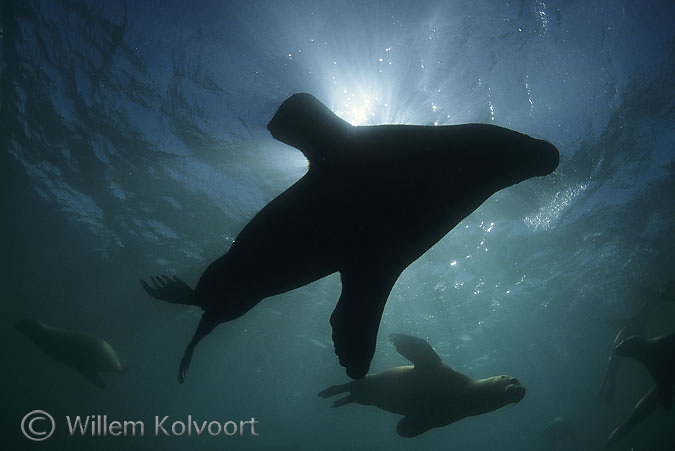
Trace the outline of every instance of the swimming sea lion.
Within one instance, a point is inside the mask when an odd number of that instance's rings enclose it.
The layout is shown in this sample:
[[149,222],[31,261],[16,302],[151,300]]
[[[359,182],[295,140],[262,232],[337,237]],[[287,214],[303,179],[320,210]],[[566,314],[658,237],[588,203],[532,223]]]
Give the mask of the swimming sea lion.
[[559,151],[548,142],[497,126],[478,124],[447,126],[409,126],[405,125],[351,126],[309,94],[294,94],[282,104],[267,126],[273,137],[302,151],[309,161],[309,170],[300,180],[265,206],[242,230],[228,252],[207,267],[194,290],[177,277],[160,276],[141,283],[147,294],[167,302],[200,306],[204,314],[181,362],[177,380],[183,383],[196,344],[219,324],[238,318],[265,298],[295,289],[336,272],[341,274],[342,292],[331,318],[335,351],[350,377],[361,378],[366,374],[373,356],[380,319],[390,291],[401,272],[496,191],[535,176],[548,175],[558,166]]
[[635,405],[628,418],[611,433],[605,446],[610,447],[629,432],[661,405],[667,410],[671,410],[673,402],[673,386],[675,382],[675,334],[669,334],[648,339],[638,336],[633,336],[625,339],[616,347],[615,352],[619,355],[636,359],[646,366],[655,384]]
[[393,413],[404,415],[397,425],[397,433],[404,437],[414,437],[434,428],[442,427],[467,417],[487,413],[509,404],[519,402],[525,395],[525,389],[515,377],[501,375],[483,379],[476,379],[456,371],[444,364],[429,344],[423,339],[400,334],[394,334],[390,337],[400,354],[412,362],[415,366],[400,366],[344,384],[332,386],[319,393],[323,398],[346,392],[350,394],[334,402],[333,406],[338,407],[353,402],[365,405],[373,405]]
[[19,332],[29,338],[42,352],[59,361],[76,369],[79,374],[94,384],[102,388],[106,386],[98,372],[112,372],[123,375],[127,370],[120,362],[112,346],[106,341],[98,337],[84,333],[51,327],[33,319],[23,319],[16,322],[15,326]]
[[647,286],[643,285],[636,287],[635,297],[640,298],[641,303],[639,309],[634,314],[624,321],[623,325],[618,331],[613,342],[608,358],[608,363],[603,383],[596,397],[598,401],[609,403],[613,401],[616,389],[616,379],[620,363],[622,357],[615,352],[617,345],[627,338],[636,335],[641,335],[645,329],[651,312],[657,305],[656,299],[659,298],[663,301],[670,301],[667,294],[672,284],[672,280],[662,288],[655,290]]

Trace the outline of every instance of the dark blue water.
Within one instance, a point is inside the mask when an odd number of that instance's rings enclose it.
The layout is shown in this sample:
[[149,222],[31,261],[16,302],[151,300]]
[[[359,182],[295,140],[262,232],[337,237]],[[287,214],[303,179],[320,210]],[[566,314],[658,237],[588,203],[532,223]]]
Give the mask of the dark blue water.
[[[278,1],[131,1],[123,2],[7,0],[0,7],[0,128],[2,184],[1,353],[4,364],[0,437],[8,449],[341,449],[542,450],[544,426],[559,414],[575,421],[578,436],[569,449],[601,450],[607,437],[652,383],[644,367],[627,360],[619,370],[616,401],[608,406],[595,403],[612,341],[620,325],[659,287],[674,277],[675,171],[675,5],[669,1],[354,2]],[[310,92],[352,124],[404,123],[419,124],[494,123],[552,141],[561,151],[561,164],[553,176],[527,181],[496,194],[405,272],[390,295],[381,326],[372,372],[407,363],[386,338],[395,331],[427,338],[449,366],[478,378],[511,373],[529,389],[523,402],[406,440],[395,435],[396,415],[352,404],[336,409],[317,392],[347,379],[334,354],[328,319],[341,290],[337,275],[263,302],[239,320],[220,326],[198,348],[185,385],[176,383],[177,364],[202,312],[149,298],[137,281],[157,273],[179,274],[193,287],[206,265],[226,251],[240,230],[259,209],[303,175],[308,164],[300,152],[273,140],[265,127],[283,100],[296,91]],[[42,354],[11,325],[26,316],[57,326],[94,333],[110,341],[129,370],[125,376],[104,375],[108,386],[104,391]],[[198,421],[257,420],[256,436],[155,436],[154,417],[186,422],[189,414]],[[673,415],[660,409],[612,449],[669,450],[674,448]],[[145,422],[144,437],[70,436],[65,417],[107,415],[109,420]],[[33,444],[21,434],[21,419],[35,408],[50,412],[57,424],[54,437]],[[674,304],[657,303],[644,331],[649,336],[673,331]]]

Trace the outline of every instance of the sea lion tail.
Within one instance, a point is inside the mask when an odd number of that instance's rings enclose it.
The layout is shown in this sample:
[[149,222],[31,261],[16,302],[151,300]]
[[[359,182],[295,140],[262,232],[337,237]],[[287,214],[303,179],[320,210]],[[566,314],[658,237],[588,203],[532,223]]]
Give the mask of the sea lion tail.
[[[320,392],[318,395],[325,398],[338,394],[342,393],[349,392],[351,387],[351,383],[346,383],[344,384],[334,385],[327,388]],[[352,395],[348,395],[339,399],[334,402],[332,407],[339,407],[349,403],[353,402]]]

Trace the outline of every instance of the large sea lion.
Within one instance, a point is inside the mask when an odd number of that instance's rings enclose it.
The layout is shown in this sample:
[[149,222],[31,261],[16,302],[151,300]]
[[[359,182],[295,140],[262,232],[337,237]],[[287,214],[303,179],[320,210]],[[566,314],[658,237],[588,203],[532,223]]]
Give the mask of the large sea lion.
[[617,345],[615,351],[618,355],[635,359],[644,364],[649,372],[655,384],[636,404],[626,420],[611,433],[606,444],[608,448],[622,438],[661,405],[667,410],[671,410],[673,402],[673,386],[675,382],[675,333],[647,339],[639,336],[634,336],[627,338]]
[[167,302],[199,306],[205,311],[180,364],[178,380],[183,383],[195,346],[219,324],[240,317],[264,298],[295,289],[336,272],[341,274],[342,292],[331,318],[335,351],[350,377],[361,378],[367,373],[374,351],[380,319],[389,294],[400,273],[495,192],[532,177],[550,174],[559,164],[559,152],[551,143],[497,126],[478,124],[447,126],[410,126],[406,125],[352,126],[332,113],[325,105],[309,94],[295,94],[283,103],[267,126],[273,137],[302,151],[309,161],[309,170],[302,178],[259,211],[242,230],[227,253],[207,266],[194,290],[177,277],[160,276],[141,282],[147,294]]
[[19,332],[27,337],[43,352],[58,361],[75,368],[79,374],[95,385],[105,389],[105,383],[98,373],[103,372],[112,372],[123,375],[127,370],[121,363],[115,351],[108,342],[98,337],[84,333],[51,327],[33,319],[23,319],[16,322],[15,326]]
[[456,371],[444,364],[430,345],[423,339],[400,334],[394,334],[389,336],[399,353],[412,362],[415,366],[400,366],[344,384],[332,386],[319,393],[322,398],[349,391],[349,395],[335,401],[334,408],[350,403],[356,403],[375,406],[393,413],[404,415],[397,425],[397,433],[404,437],[414,437],[434,428],[442,427],[467,417],[487,413],[512,403],[518,403],[525,395],[525,389],[516,378],[503,375],[480,379],[476,379]]

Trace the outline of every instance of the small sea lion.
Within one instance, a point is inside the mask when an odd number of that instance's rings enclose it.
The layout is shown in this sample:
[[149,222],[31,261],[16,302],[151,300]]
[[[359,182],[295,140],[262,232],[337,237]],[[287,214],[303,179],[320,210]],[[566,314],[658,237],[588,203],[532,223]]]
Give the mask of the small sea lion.
[[661,405],[666,410],[671,410],[673,402],[673,386],[675,382],[675,333],[669,334],[648,339],[638,336],[634,336],[627,338],[617,345],[615,351],[617,355],[632,358],[644,364],[649,372],[655,384],[635,405],[628,418],[611,433],[606,444],[608,448],[622,438]]
[[497,126],[482,124],[443,126],[386,125],[356,127],[345,122],[310,94],[295,94],[283,103],[267,126],[273,137],[302,151],[309,161],[309,170],[302,178],[259,211],[241,231],[227,253],[210,264],[203,273],[194,290],[177,277],[159,276],[140,283],[150,296],[167,302],[198,306],[205,312],[185,352],[178,373],[178,382],[183,383],[196,345],[219,324],[239,318],[265,298],[296,289],[336,272],[341,272],[342,292],[330,319],[335,351],[350,378],[362,378],[367,372],[374,353],[379,323],[389,294],[400,273],[497,191],[530,178],[550,174],[559,164],[559,150],[548,142]]
[[344,384],[331,386],[318,394],[324,398],[346,392],[350,394],[334,402],[333,406],[338,407],[350,403],[356,403],[375,406],[393,413],[404,415],[397,425],[397,433],[404,437],[414,437],[434,428],[442,427],[467,417],[487,413],[513,403],[518,403],[525,395],[526,390],[515,377],[502,375],[481,379],[476,379],[454,370],[445,364],[428,343],[423,339],[401,334],[394,334],[389,336],[399,353],[412,362],[414,366],[400,366]]
[[43,352],[58,361],[75,368],[79,374],[92,383],[104,389],[105,383],[98,373],[103,372],[112,372],[123,375],[126,371],[126,367],[122,366],[116,352],[108,342],[98,337],[89,334],[52,327],[32,319],[23,319],[16,322],[15,326],[20,333],[27,337]]

